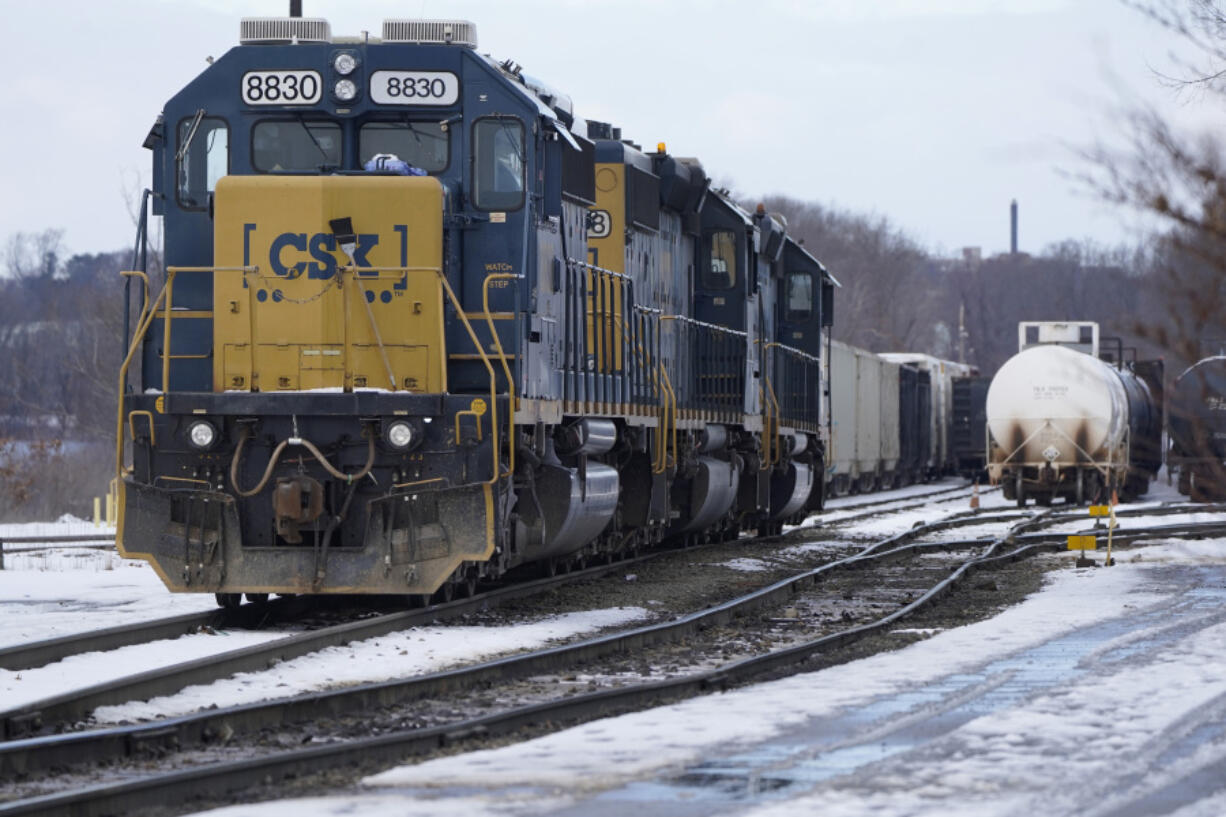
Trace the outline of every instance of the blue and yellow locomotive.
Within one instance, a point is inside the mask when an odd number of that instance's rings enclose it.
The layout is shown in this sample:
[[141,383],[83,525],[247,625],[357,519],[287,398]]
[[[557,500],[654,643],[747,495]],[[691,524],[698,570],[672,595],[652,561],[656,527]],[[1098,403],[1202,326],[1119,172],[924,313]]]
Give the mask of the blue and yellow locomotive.
[[153,212],[164,217],[165,277],[153,298],[145,271],[126,273],[147,286],[121,377],[117,462],[122,495],[118,542],[123,555],[149,560],[172,591],[216,592],[221,603],[266,593],[452,594],[528,561],[558,567],[614,556],[677,537],[733,537],[744,529],[771,531],[821,505],[821,343],[830,320],[833,280],[772,215],[746,212],[710,185],[698,161],[639,150],[609,125],[577,119],[566,96],[476,51],[476,29],[462,21],[387,20],[380,38],[334,38],[326,21],[292,16],[242,20],[241,42],[168,101],[145,145],[153,151]]

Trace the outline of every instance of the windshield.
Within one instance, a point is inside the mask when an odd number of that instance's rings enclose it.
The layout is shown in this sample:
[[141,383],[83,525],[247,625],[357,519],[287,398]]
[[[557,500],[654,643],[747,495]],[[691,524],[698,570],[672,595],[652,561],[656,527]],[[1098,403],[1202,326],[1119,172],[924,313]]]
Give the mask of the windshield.
[[340,167],[341,161],[341,129],[338,123],[322,121],[292,120],[261,121],[253,128],[252,161],[254,169],[261,172],[298,171],[317,171],[322,166]]
[[364,166],[374,156],[380,154],[391,154],[413,166],[429,173],[436,173],[445,170],[449,162],[449,145],[447,134],[439,122],[417,122],[409,121],[387,122],[380,121],[364,124],[359,131],[360,164]]
[[180,157],[178,161],[178,178],[177,193],[180,204],[188,209],[202,209],[207,206],[208,194],[213,190],[218,179],[228,173],[228,129],[224,121],[218,118],[202,117],[197,121],[189,119],[181,123],[179,130]]
[[786,306],[786,319],[790,321],[798,321],[807,319],[811,315],[813,301],[812,278],[808,272],[793,272],[788,276]]
[[507,117],[487,117],[477,121],[473,131],[474,175],[473,179],[474,203],[479,209],[497,211],[515,210],[522,206],[524,197],[524,127],[518,119]]

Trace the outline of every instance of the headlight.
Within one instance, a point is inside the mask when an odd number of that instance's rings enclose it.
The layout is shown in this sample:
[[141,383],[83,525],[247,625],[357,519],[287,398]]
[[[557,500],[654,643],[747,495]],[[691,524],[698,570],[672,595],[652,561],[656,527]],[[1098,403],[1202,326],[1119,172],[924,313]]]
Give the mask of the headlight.
[[357,62],[354,56],[348,53],[340,53],[334,58],[333,67],[337,73],[343,76],[347,76],[355,70]]
[[354,82],[348,79],[341,79],[334,84],[334,93],[337,99],[344,102],[348,102],[354,100],[357,94],[357,88]]
[[188,438],[192,446],[197,449],[202,450],[208,449],[213,445],[217,438],[217,433],[215,427],[210,423],[206,421],[197,421],[190,426],[188,432]]
[[407,448],[413,441],[414,435],[413,429],[409,423],[402,421],[398,421],[389,425],[385,432],[385,436],[388,443],[393,447],[399,449]]

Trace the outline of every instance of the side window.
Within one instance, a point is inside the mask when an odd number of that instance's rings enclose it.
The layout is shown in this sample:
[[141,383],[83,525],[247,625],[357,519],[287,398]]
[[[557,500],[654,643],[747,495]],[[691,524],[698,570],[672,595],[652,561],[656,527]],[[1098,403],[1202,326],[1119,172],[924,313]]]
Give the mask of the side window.
[[715,231],[708,236],[709,263],[703,272],[702,282],[705,289],[730,289],[735,285],[737,278],[735,233],[731,231]]
[[488,117],[477,120],[473,130],[473,202],[478,209],[490,211],[507,211],[519,209],[524,203],[525,180],[524,127],[520,120],[510,117]]
[[259,122],[254,126],[252,134],[252,165],[258,172],[317,172],[324,166],[339,167],[341,163],[341,127],[337,122],[300,120],[268,120]]
[[217,180],[229,172],[229,157],[228,128],[225,121],[218,118],[204,117],[198,120],[191,118],[182,121],[178,128],[177,197],[180,205],[188,209],[206,209],[208,205],[208,195],[214,188]]
[[785,316],[785,320],[792,321],[800,321],[807,320],[812,314],[813,297],[812,276],[806,272],[792,272],[787,279],[787,290]]
[[362,125],[359,132],[359,159],[363,166],[377,154],[391,154],[413,166],[429,173],[436,173],[445,170],[449,162],[448,134],[438,122],[401,121],[391,122],[376,121]]

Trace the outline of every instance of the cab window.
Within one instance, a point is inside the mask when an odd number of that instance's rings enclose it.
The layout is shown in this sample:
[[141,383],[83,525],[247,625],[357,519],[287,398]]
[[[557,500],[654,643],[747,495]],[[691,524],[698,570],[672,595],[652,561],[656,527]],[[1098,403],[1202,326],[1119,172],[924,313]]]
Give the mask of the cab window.
[[436,173],[445,170],[449,162],[449,145],[447,134],[438,122],[421,122],[405,121],[391,122],[377,121],[363,124],[359,132],[359,146],[360,162],[363,166],[376,155],[391,154],[413,166],[429,173]]
[[206,209],[208,205],[208,195],[215,187],[217,180],[229,172],[228,128],[225,121],[219,118],[203,117],[199,119],[192,117],[181,122],[178,130],[177,197],[181,206],[188,209]]
[[520,120],[510,117],[488,117],[477,120],[473,130],[473,202],[478,209],[490,211],[507,211],[519,209],[524,202],[525,181],[524,127]]
[[812,313],[813,296],[812,277],[808,272],[792,272],[787,279],[787,287],[785,319],[789,321],[802,321],[808,319]]
[[734,231],[717,231],[710,234],[708,238],[709,261],[704,270],[703,277],[703,286],[708,289],[730,289],[735,285],[737,277],[736,260],[736,243]]
[[268,120],[257,123],[253,128],[252,141],[252,167],[260,172],[317,172],[323,167],[340,167],[342,157],[340,125],[336,122],[300,120]]

